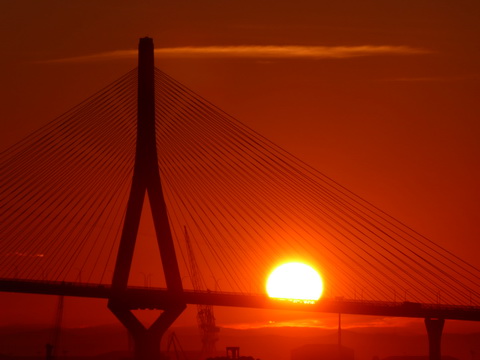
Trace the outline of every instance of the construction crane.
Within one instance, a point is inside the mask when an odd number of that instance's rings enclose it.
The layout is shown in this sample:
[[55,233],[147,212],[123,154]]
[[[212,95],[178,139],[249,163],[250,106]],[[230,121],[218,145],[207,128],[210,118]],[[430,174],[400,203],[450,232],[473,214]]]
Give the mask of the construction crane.
[[[207,358],[216,356],[215,344],[218,340],[219,327],[216,326],[213,308],[213,305],[197,305],[197,321],[201,334],[202,349],[199,358]],[[203,285],[205,283],[203,279],[197,263],[186,227],[184,229],[189,261],[190,275],[193,287],[197,291],[204,290]]]
[[46,344],[46,360],[53,360],[57,359],[60,340],[61,331],[63,318],[64,300],[64,296],[59,296],[58,299],[56,312],[54,322],[52,337],[50,342]]
[[[169,336],[168,338],[167,347],[166,353],[170,356],[173,347],[173,354],[175,355],[175,359],[173,360],[188,360],[184,351],[174,331]],[[170,359],[172,359],[171,356]]]

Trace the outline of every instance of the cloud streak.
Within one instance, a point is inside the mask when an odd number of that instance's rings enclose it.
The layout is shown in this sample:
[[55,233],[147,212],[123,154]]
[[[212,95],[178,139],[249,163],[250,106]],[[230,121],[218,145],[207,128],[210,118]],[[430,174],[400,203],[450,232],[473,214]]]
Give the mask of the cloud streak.
[[[240,330],[250,329],[273,328],[282,328],[286,327],[291,328],[314,328],[328,330],[333,330],[338,329],[338,319],[335,317],[321,319],[315,318],[309,318],[281,321],[274,321],[250,323],[221,324],[222,327]],[[412,319],[408,318],[375,317],[368,319],[357,319],[355,320],[351,318],[346,321],[344,320],[342,324],[342,328],[347,329],[357,329],[366,328],[370,329],[375,328],[393,328],[412,327]]]
[[[361,46],[231,46],[181,47],[161,48],[155,49],[155,53],[163,57],[176,58],[239,58],[262,59],[341,59],[371,56],[400,55],[414,55],[431,53],[425,49],[403,46],[390,46],[386,45],[382,46],[363,45]],[[137,50],[121,50],[76,57],[58,59],[45,61],[51,63],[61,63],[109,61],[114,60],[135,58],[137,55]]]

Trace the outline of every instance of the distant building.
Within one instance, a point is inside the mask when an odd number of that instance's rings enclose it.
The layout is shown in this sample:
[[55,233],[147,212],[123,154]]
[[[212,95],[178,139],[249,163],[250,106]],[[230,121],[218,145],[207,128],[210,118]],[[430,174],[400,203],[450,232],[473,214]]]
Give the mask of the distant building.
[[[238,347],[226,347],[226,356],[212,357],[214,358],[208,358],[205,360],[255,360],[255,359],[254,357],[250,356],[240,356],[240,348]],[[258,359],[256,359],[256,360],[260,360]]]
[[346,347],[342,346],[339,352],[338,344],[309,344],[292,350],[291,355],[291,360],[354,360],[354,350]]

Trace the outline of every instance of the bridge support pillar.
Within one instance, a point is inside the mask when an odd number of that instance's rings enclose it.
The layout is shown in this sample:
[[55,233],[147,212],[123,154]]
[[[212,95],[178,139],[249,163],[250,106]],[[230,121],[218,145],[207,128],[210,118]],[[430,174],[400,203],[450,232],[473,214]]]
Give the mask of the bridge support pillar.
[[[108,305],[113,314],[120,320],[130,333],[134,342],[134,350],[135,360],[160,360],[160,344],[162,337],[169,327],[178,317],[186,306],[182,301],[183,288],[167,211],[161,183],[156,142],[155,86],[154,47],[152,38],[141,38],[139,44],[138,79],[137,140],[135,158],[131,187],[112,281],[112,292]],[[128,283],[144,202],[148,194],[154,226],[167,288],[169,295],[164,299],[165,303],[159,307],[163,312],[150,328],[146,329],[130,310],[143,306],[149,306],[127,298]]]
[[429,360],[441,360],[441,338],[445,321],[444,319],[438,318],[437,319],[431,318],[425,318],[425,323],[427,331],[429,342]]
[[160,345],[163,336],[168,329],[183,311],[186,306],[182,304],[178,306],[166,308],[156,321],[149,328],[145,328],[144,326],[129,309],[121,306],[116,306],[110,302],[108,306],[112,312],[128,330],[134,342],[134,360],[160,360],[165,358],[161,356]]

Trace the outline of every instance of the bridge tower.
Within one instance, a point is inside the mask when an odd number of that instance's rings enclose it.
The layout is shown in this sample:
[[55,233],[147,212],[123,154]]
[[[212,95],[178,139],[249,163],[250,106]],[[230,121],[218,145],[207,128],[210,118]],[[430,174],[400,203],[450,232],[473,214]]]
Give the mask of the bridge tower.
[[[155,123],[154,64],[154,47],[152,38],[140,38],[139,46],[138,69],[138,101],[137,124],[137,138],[134,170],[128,203],[112,281],[112,294],[107,305],[111,311],[129,331],[134,341],[134,355],[136,360],[160,360],[160,342],[164,333],[183,311],[187,305],[175,299],[180,299],[183,289],[161,184],[156,146]],[[125,292],[127,287],[142,210],[146,194],[148,194],[153,220],[169,297],[162,308],[163,312],[148,329],[130,312],[137,307],[128,301]]]
[[443,318],[425,318],[425,323],[427,331],[429,342],[429,360],[441,360],[441,341],[442,333],[445,321]]

